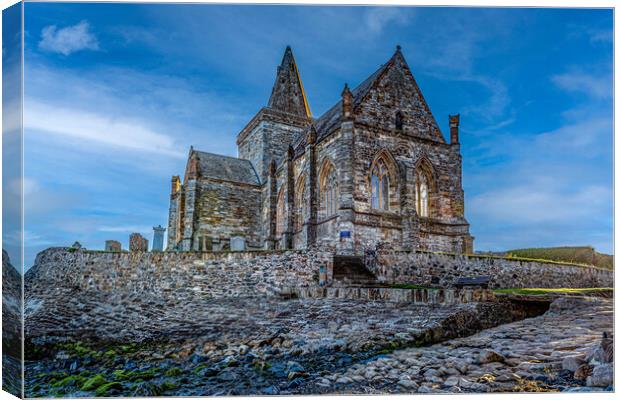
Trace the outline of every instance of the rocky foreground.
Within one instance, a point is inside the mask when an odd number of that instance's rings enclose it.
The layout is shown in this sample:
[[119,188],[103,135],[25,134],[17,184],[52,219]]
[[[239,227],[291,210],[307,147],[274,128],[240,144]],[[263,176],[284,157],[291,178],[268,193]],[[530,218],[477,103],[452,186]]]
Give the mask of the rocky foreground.
[[[27,332],[39,334],[30,337],[26,349],[26,397],[242,395],[263,394],[531,391],[555,391],[586,387],[586,378],[561,369],[565,357],[585,355],[589,347],[598,342],[602,332],[612,332],[612,302],[604,299],[577,299],[556,301],[545,315],[510,323],[531,315],[532,310],[511,302],[472,303],[455,306],[430,306],[401,303],[332,299],[310,300],[281,300],[273,298],[237,298],[194,301],[192,309],[160,299],[144,297],[138,302],[114,298],[96,299],[89,295],[94,303],[73,311],[30,304],[26,322]],[[596,381],[596,391],[609,388],[611,381]],[[597,375],[594,367],[588,374]],[[152,311],[144,315],[143,307]],[[534,307],[537,314],[545,311]]]
[[299,391],[306,393],[392,393],[493,392],[594,391],[613,390],[613,342],[610,337],[613,323],[613,300],[585,298],[561,298],[552,303],[550,310],[544,315],[488,329],[470,337],[452,340],[428,347],[398,350],[379,359],[355,364],[345,371],[323,376],[305,384]]

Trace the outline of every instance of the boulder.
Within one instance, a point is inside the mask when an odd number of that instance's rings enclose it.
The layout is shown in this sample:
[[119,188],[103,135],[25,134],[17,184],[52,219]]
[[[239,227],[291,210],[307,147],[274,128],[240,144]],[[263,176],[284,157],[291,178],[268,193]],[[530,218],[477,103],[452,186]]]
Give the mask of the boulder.
[[593,367],[588,364],[584,363],[577,368],[574,374],[574,378],[578,380],[586,380],[587,377],[592,373],[593,369]]
[[447,378],[443,383],[444,386],[449,387],[457,386],[459,385],[460,377],[456,376],[451,376]]
[[495,362],[503,362],[505,359],[505,357],[498,353],[492,350],[488,349],[486,349],[481,352],[478,359],[480,364],[485,364]]
[[608,334],[604,333],[601,342],[591,348],[588,352],[586,356],[586,361],[593,365],[597,365],[601,364],[610,363],[613,361],[613,339],[608,338]]
[[605,387],[609,386],[613,384],[613,363],[607,363],[598,365],[593,369],[592,374],[588,377],[586,382],[587,386],[593,387]]
[[574,373],[579,367],[580,366],[585,363],[585,361],[582,357],[576,356],[566,356],[562,362],[562,369],[570,371]]
[[398,385],[399,385],[408,390],[416,391],[417,390],[419,386],[415,381],[408,379],[400,379],[402,380],[398,381]]

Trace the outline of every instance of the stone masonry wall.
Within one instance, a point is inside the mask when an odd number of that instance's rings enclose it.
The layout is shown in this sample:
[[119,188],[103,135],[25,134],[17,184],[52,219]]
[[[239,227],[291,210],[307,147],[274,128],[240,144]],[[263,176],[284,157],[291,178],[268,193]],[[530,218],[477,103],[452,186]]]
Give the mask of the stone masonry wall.
[[258,296],[277,294],[282,287],[301,287],[318,284],[319,267],[331,260],[331,254],[317,251],[206,253],[184,252],[127,253],[82,251],[70,251],[65,248],[50,248],[38,254],[35,264],[25,275],[26,297],[42,295],[48,297],[54,295],[50,289],[93,290],[122,293],[147,293],[158,296],[178,295],[183,297],[181,292],[189,291],[208,298]]
[[437,287],[450,287],[461,277],[473,277],[487,275],[493,276],[490,284],[490,288],[568,288],[613,287],[613,271],[593,267],[545,262],[514,260],[499,258],[410,251],[381,251],[377,254],[376,263],[367,263],[369,268],[382,283],[406,283]]
[[261,191],[259,187],[232,182],[224,181],[208,178],[203,178],[199,181],[198,188],[199,194],[195,211],[197,218],[193,234],[193,250],[229,250],[230,237],[241,236],[245,238],[247,245],[251,248],[260,248],[262,244],[260,213],[260,201]]

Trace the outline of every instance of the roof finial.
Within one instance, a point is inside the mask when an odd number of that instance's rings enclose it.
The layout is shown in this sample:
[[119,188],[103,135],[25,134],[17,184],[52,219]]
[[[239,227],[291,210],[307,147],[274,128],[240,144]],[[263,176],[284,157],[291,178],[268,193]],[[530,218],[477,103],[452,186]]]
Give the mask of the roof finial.
[[398,52],[402,51],[401,50],[401,46],[398,44],[397,43],[396,50]]

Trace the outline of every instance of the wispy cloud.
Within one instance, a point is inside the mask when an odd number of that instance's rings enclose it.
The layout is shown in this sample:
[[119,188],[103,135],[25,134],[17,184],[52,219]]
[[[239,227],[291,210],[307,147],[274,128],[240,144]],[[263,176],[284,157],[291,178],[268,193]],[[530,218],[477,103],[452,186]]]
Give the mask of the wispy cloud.
[[610,74],[600,74],[588,73],[578,70],[573,70],[573,71],[555,75],[551,77],[552,82],[560,88],[568,92],[573,92],[585,94],[593,98],[602,99],[608,99],[612,97],[613,82]]
[[403,12],[403,8],[391,7],[381,7],[379,8],[371,8],[366,12],[365,17],[366,26],[370,32],[377,34],[382,32],[385,28],[387,26],[391,24],[397,24],[401,25],[409,21],[410,18],[410,14]]
[[590,41],[594,43],[612,43],[613,41],[613,30],[607,29],[598,29],[594,30],[589,30],[588,33],[590,36]]
[[569,221],[580,218],[590,218],[594,215],[607,212],[612,193],[610,188],[598,185],[586,185],[569,189],[550,185],[549,180],[533,177],[530,181],[522,185],[509,187],[504,187],[488,191],[474,197],[469,201],[473,214],[482,213],[487,220],[503,221],[507,224],[518,225],[528,225],[534,223],[550,223],[566,225],[571,225]]
[[554,130],[537,135],[536,140],[536,145],[542,149],[554,149],[554,151],[564,151],[569,150],[575,152],[579,152],[582,156],[593,155],[597,155],[601,151],[608,151],[609,149],[599,144],[603,141],[610,140],[613,134],[613,120],[608,116],[595,115],[593,116],[568,123]]
[[185,154],[174,147],[174,141],[172,137],[153,131],[139,121],[117,119],[112,116],[59,107],[52,104],[41,103],[37,101],[28,101],[24,121],[25,129],[32,129],[63,136],[80,142],[85,141],[98,145],[106,145],[132,151],[155,153],[182,158]]
[[99,44],[97,39],[94,34],[90,32],[90,24],[86,21],[81,21],[78,24],[59,29],[53,24],[42,29],[41,35],[41,39],[38,45],[41,50],[58,53],[62,54],[66,56],[78,51],[87,50],[99,50]]

